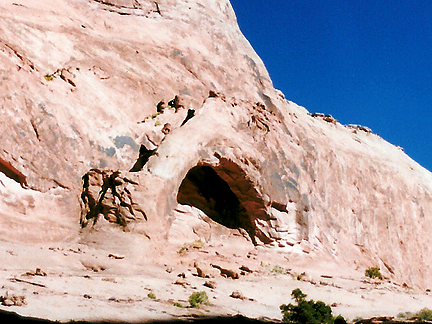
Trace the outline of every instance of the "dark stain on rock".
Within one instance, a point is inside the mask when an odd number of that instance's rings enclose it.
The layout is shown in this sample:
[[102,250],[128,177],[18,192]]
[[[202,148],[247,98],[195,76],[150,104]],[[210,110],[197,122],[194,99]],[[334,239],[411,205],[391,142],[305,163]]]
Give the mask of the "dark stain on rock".
[[119,149],[123,148],[126,145],[130,146],[134,151],[138,151],[139,149],[139,145],[129,136],[116,136],[114,140],[114,144],[118,150]]

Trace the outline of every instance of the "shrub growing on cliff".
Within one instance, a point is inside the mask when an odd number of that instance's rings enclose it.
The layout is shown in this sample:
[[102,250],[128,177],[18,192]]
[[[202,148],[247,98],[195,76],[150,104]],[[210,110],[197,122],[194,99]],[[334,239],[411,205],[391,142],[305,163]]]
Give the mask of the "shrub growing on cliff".
[[50,74],[45,74],[44,77],[46,81],[52,81],[54,78],[54,76]]
[[382,280],[383,278],[380,272],[378,267],[370,267],[365,270],[365,276],[369,277],[369,278]]
[[423,308],[418,312],[414,314],[411,318],[412,319],[417,319],[423,322],[424,321],[431,321],[432,319],[432,310],[427,308]]
[[[291,304],[286,305],[286,304],[281,305],[280,308],[283,315],[283,322],[295,324],[332,324],[335,320],[332,315],[331,307],[327,305],[321,301],[306,300],[306,296],[299,288],[293,290],[291,294],[295,301],[297,305]],[[343,317],[338,315],[337,323],[344,323],[340,321],[342,321]]]
[[209,305],[210,304],[208,298],[208,297],[205,291],[200,291],[202,292],[196,292],[190,295],[189,300],[191,307],[195,308],[199,308],[201,304],[205,305]]
[[342,315],[339,315],[335,317],[334,320],[334,324],[347,324],[346,320],[345,319]]

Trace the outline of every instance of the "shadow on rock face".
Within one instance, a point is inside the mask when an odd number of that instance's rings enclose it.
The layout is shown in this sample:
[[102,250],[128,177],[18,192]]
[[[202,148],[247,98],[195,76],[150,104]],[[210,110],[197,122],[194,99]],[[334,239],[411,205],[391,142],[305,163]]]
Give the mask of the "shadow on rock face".
[[[143,324],[170,324],[193,323],[200,323],[204,324],[215,323],[241,323],[239,324],[248,323],[273,323],[272,321],[251,319],[238,315],[237,316],[225,317],[206,317],[200,318],[179,320],[165,321],[151,321],[133,322],[136,324],[142,323]],[[0,323],[34,323],[45,324],[58,323],[51,321],[28,317],[23,317],[12,312],[0,311]],[[72,321],[69,323],[84,324],[103,324],[128,323],[126,322],[121,322],[111,321],[107,322],[101,321],[97,322],[83,321]]]
[[208,166],[196,166],[189,171],[186,177],[181,184],[177,198],[178,202],[181,204],[189,205],[197,207],[215,221],[229,228],[234,229],[241,227],[250,227],[250,224],[242,224],[240,218],[242,213],[246,212],[240,203],[237,197],[226,182],[220,177],[212,167]]
[[238,165],[227,159],[221,158],[219,166],[200,164],[190,169],[181,184],[177,196],[177,200],[180,204],[193,206],[203,211],[205,214],[218,223],[228,228],[235,229],[244,229],[249,235],[255,245],[257,237],[264,243],[269,243],[273,240],[256,227],[255,220],[260,219],[264,221],[268,221],[269,217],[265,211],[266,209],[264,203],[256,190]]

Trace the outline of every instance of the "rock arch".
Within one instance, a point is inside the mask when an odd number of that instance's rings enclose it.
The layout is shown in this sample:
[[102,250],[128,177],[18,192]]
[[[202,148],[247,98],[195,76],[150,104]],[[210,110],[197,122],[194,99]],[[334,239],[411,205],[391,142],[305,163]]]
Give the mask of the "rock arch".
[[[265,233],[261,229],[263,224],[269,224],[270,219],[264,202],[260,195],[239,165],[228,159],[224,158],[220,158],[218,165],[213,165],[202,162],[193,167],[188,171],[179,188],[177,196],[177,202],[181,204],[193,206],[203,211],[205,214],[218,223],[232,229],[244,229],[249,235],[253,243],[257,244],[257,238],[264,243],[271,243],[273,240]],[[259,221],[260,226],[256,226]]]

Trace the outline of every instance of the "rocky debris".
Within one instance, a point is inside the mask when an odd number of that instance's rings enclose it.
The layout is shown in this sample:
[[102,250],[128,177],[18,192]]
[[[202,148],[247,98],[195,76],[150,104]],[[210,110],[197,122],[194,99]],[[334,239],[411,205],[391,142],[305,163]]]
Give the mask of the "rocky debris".
[[247,273],[251,273],[254,271],[252,270],[248,267],[243,265],[239,268],[242,272]]
[[189,283],[185,280],[181,279],[179,279],[174,282],[175,285],[179,285],[185,287],[185,288],[191,284]]
[[233,291],[230,296],[231,297],[236,299],[240,299],[242,300],[247,299],[238,291]]
[[366,133],[372,133],[372,131],[369,127],[353,124],[348,124],[350,125],[346,125],[346,127],[354,130],[354,132],[358,130],[361,131],[365,132]]
[[142,16],[147,18],[156,16],[162,16],[158,2],[153,1],[145,2],[134,0],[92,0],[95,2],[100,4],[102,9],[106,10],[110,12],[116,13],[122,16]]
[[218,286],[217,285],[215,281],[209,281],[211,280],[207,281],[204,284],[204,286],[210,288],[210,289],[214,289]]
[[29,276],[47,276],[47,273],[43,271],[39,268],[35,268],[37,269],[34,271],[29,271],[24,274],[24,275]]
[[73,78],[75,78],[75,76],[70,70],[70,69],[63,68],[57,71],[57,72],[62,80],[70,84],[71,86],[76,87],[76,85],[74,81],[73,82]]
[[220,275],[227,278],[235,279],[239,279],[240,276],[239,275],[236,271],[226,268],[224,268],[220,266],[215,264],[211,264],[212,267],[217,269],[220,271]]
[[400,320],[394,317],[388,316],[383,316],[381,317],[374,317],[367,319],[362,319],[355,321],[355,324],[395,324],[416,323],[420,323],[423,321],[413,320],[409,320],[403,319],[405,320]]
[[255,127],[266,134],[267,133],[271,130],[270,129],[268,125],[268,121],[267,123],[264,118],[257,115],[253,115],[248,123],[248,126],[252,128],[253,127]]
[[83,181],[83,188],[81,196],[82,207],[80,224],[84,229],[91,220],[95,225],[100,215],[110,222],[125,226],[132,221],[143,220],[147,220],[147,216],[141,206],[134,202],[130,186],[136,186],[139,184],[122,175],[120,171],[104,170],[96,169],[92,169],[82,177]]
[[179,109],[184,108],[183,99],[181,96],[177,95],[173,98],[173,99],[168,102],[168,106],[175,109],[175,112],[178,112]]
[[95,259],[84,259],[80,260],[81,264],[88,270],[90,270],[94,272],[99,272],[104,271],[106,270],[106,266],[99,262]]
[[324,118],[325,116],[325,114],[321,113],[313,113],[309,114],[310,116],[315,118],[319,117],[320,118]]
[[30,281],[14,277],[15,278],[10,278],[9,281],[14,282],[24,283],[39,287],[46,288],[46,285],[35,282]]
[[194,264],[198,277],[205,278],[212,278],[219,274],[216,270],[202,262],[195,261]]
[[19,295],[13,295],[15,294],[9,295],[9,291],[8,293],[7,291],[5,296],[0,296],[0,301],[3,306],[9,306],[7,307],[14,306],[23,306],[27,304],[25,296]]
[[115,255],[113,254],[109,254],[108,257],[109,258],[117,260],[121,260],[125,258],[124,256]]
[[163,113],[166,107],[166,105],[164,101],[163,100],[161,101],[157,104],[157,113]]
[[230,296],[231,298],[243,300],[254,301],[256,301],[252,298],[248,298],[244,296],[241,292],[237,291],[233,291]]
[[164,135],[168,135],[171,132],[172,128],[171,124],[169,123],[165,123],[161,131]]
[[54,78],[59,77],[64,81],[74,87],[76,87],[76,85],[74,81],[72,80],[76,77],[74,73],[71,72],[71,68],[60,68],[62,69],[58,69],[53,73],[49,74],[45,74],[44,77],[46,81],[52,81]]
[[332,124],[336,124],[337,122],[337,121],[332,115],[320,113],[308,113],[311,117],[318,118],[319,118],[323,120]]
[[91,69],[91,70],[95,76],[101,80],[107,80],[111,77],[110,76],[105,70],[100,67],[96,66],[93,66]]
[[337,122],[337,121],[333,116],[329,115],[325,115],[322,119],[327,122],[334,124],[338,123]]

